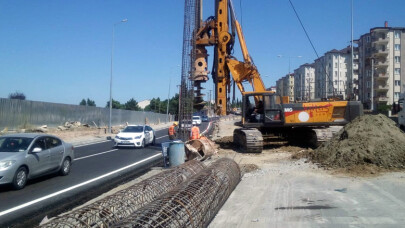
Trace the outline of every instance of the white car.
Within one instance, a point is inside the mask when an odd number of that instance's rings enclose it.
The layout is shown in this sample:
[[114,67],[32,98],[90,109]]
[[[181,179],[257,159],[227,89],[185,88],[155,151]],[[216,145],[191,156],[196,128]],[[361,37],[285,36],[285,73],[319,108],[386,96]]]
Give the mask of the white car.
[[155,133],[153,129],[149,126],[147,125],[128,125],[128,126],[117,134],[114,139],[114,146],[117,147],[125,146],[126,147],[139,147],[143,148],[148,145],[153,144],[151,145],[155,144]]
[[192,119],[192,124],[195,125],[193,124],[200,125],[201,125],[202,121],[202,118],[199,116],[193,116]]

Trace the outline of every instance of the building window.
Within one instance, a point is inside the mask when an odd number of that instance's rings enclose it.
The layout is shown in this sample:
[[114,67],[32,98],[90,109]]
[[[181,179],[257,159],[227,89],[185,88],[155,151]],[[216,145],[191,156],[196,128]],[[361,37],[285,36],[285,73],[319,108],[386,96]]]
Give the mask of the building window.
[[400,56],[395,56],[395,63],[400,63]]
[[367,43],[371,42],[370,41],[370,36],[367,36],[366,39]]
[[395,44],[395,50],[398,51],[400,50],[400,44]]
[[395,68],[395,70],[394,70],[396,75],[399,75],[400,73],[400,68]]
[[335,68],[337,68],[338,67],[336,61],[335,64]]
[[400,86],[400,80],[395,80],[395,86]]
[[369,88],[370,88],[370,81],[367,81],[366,83],[366,87]]
[[370,98],[371,97],[369,92],[368,94],[368,98]]
[[395,39],[396,38],[400,38],[400,32],[399,31],[395,31],[394,34]]
[[394,99],[397,100],[398,100],[400,93],[399,92],[395,92],[394,95]]

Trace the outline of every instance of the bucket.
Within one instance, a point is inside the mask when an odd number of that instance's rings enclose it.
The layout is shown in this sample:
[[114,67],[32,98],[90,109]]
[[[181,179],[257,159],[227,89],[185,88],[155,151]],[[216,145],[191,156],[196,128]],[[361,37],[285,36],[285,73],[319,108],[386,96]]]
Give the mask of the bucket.
[[185,150],[184,143],[181,141],[174,141],[170,143],[169,150],[169,163],[170,167],[174,167],[183,164],[185,161]]

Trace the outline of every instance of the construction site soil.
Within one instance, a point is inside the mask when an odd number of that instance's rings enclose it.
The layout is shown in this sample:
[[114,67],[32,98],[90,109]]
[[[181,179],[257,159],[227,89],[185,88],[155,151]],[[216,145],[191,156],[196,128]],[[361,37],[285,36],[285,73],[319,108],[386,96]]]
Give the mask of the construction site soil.
[[379,114],[377,115],[364,115],[357,118],[340,130],[330,141],[326,142],[315,150],[306,152],[308,157],[312,162],[317,163],[322,167],[338,169],[351,173],[377,173],[383,171],[405,169],[405,135],[396,125],[396,123],[383,115]]

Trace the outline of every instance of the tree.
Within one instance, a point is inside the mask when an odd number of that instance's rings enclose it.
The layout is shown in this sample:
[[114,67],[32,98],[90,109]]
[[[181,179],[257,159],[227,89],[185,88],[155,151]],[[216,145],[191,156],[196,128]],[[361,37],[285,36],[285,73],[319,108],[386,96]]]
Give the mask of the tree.
[[[123,106],[120,102],[113,99],[112,100],[112,108],[115,109],[123,109]],[[109,101],[107,101],[106,108],[109,108],[109,103],[110,105]]]
[[158,113],[160,113],[159,110],[160,109],[162,105],[160,99],[161,98],[153,98],[148,106],[146,106],[144,110],[146,111],[150,111]]
[[86,106],[87,104],[85,99],[81,99],[83,100],[79,103],[79,105]]
[[17,91],[13,93],[10,93],[9,95],[9,99],[14,99],[25,100],[26,98],[26,96],[22,93]]
[[[150,111],[158,113],[166,113],[167,111],[167,99],[163,101],[160,101],[160,98],[153,98],[150,103],[150,104],[145,107],[144,110],[146,111]],[[179,98],[179,94],[175,94],[171,99],[170,97],[169,108],[169,113],[174,114],[178,112]]]
[[82,100],[79,104],[79,105],[88,106],[96,106],[95,102],[94,101],[89,99],[88,97],[86,102],[85,98],[84,100],[83,98]]
[[130,100],[125,103],[124,108],[127,110],[131,110],[138,111],[142,109],[138,106],[138,102],[132,98]]
[[87,106],[94,106],[95,107],[96,106],[95,101],[91,100],[88,98],[87,99]]

